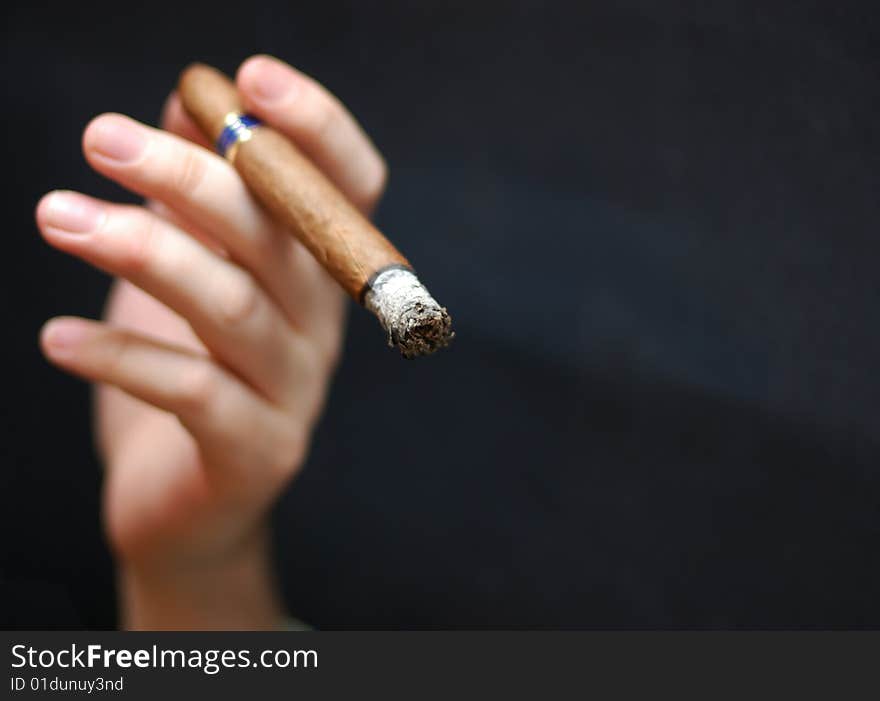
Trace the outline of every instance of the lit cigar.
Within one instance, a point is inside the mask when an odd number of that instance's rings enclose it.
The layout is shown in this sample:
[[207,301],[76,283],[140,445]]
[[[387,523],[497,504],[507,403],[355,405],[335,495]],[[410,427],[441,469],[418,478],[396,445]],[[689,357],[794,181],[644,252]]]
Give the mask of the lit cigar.
[[349,295],[376,315],[388,335],[389,345],[396,346],[405,358],[427,355],[448,345],[453,335],[450,316],[434,299],[416,276],[407,260],[335,187],[289,140],[271,128],[244,114],[235,86],[225,75],[206,65],[194,64],[181,73],[179,92],[184,107],[201,129],[233,164],[257,199],[300,240]]

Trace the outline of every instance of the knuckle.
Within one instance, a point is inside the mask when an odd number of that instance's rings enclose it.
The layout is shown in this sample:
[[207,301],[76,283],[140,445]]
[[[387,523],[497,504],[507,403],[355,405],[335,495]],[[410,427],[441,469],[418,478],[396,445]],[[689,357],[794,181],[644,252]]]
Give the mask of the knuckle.
[[243,324],[253,317],[259,305],[260,295],[256,282],[249,274],[243,273],[225,284],[220,298],[219,313],[221,321],[225,324],[236,326]]
[[267,223],[261,226],[254,227],[249,244],[253,253],[255,264],[264,269],[270,269],[274,262],[280,260],[285,260],[288,253],[288,247],[296,241],[286,232],[274,230],[272,224]]
[[341,351],[338,344],[334,343],[330,335],[325,332],[317,335],[300,360],[307,372],[307,376],[317,381],[319,387],[322,386],[323,380],[333,372],[340,358]]
[[324,142],[332,138],[332,134],[335,128],[341,113],[341,108],[331,99],[316,95],[307,118],[307,129],[313,139],[319,143]]
[[172,187],[178,195],[191,196],[196,192],[204,180],[207,172],[207,162],[198,151],[190,148],[183,148],[180,155],[173,159],[172,174],[170,181]]
[[130,211],[131,222],[130,223],[128,239],[122,254],[121,264],[125,272],[129,274],[143,273],[153,267],[155,263],[157,242],[159,238],[158,221],[154,216],[148,214],[143,210],[138,208]]
[[110,375],[118,379],[123,378],[126,374],[126,362],[132,346],[132,337],[127,333],[120,333],[115,335],[114,342],[106,345],[110,355],[108,362],[108,367]]
[[185,410],[202,411],[215,403],[219,383],[217,374],[208,362],[200,362],[195,364],[180,376],[178,390],[179,398]]
[[270,457],[270,467],[278,478],[282,482],[294,474],[303,463],[308,443],[301,430],[297,430],[293,428],[289,428],[280,433]]
[[329,338],[326,342],[324,355],[325,365],[323,369],[328,376],[334,372],[341,362],[343,354],[343,347],[341,333],[334,329],[328,334]]

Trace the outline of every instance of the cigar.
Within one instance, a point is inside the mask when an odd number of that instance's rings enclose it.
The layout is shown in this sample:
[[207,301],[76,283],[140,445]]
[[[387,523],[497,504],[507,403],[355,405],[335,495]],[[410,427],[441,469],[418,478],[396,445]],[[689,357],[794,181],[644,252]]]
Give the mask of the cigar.
[[179,83],[179,93],[184,108],[219,151],[232,163],[254,195],[273,216],[296,236],[350,296],[376,316],[387,334],[389,346],[397,347],[405,358],[428,355],[448,345],[453,336],[450,315],[435,300],[417,277],[410,263],[372,223],[360,213],[292,142],[275,130],[244,113],[236,88],[229,78],[214,68],[194,63],[182,72]]

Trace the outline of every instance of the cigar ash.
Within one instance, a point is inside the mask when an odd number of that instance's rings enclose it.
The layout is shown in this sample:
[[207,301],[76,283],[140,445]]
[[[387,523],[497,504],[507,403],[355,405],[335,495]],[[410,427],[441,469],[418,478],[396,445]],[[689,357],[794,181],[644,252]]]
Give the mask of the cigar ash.
[[394,265],[379,271],[370,282],[364,297],[364,306],[376,315],[387,334],[389,346],[398,348],[405,359],[427,355],[448,346],[454,335],[451,326],[451,318],[445,308],[440,306],[410,268]]

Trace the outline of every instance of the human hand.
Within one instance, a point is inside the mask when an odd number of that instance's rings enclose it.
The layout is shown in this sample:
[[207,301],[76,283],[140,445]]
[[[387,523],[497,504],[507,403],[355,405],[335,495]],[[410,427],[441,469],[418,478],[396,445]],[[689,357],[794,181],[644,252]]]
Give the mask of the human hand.
[[[74,318],[53,319],[43,328],[41,343],[47,358],[64,369],[98,383],[96,437],[105,466],[104,517],[109,541],[118,560],[124,622],[131,627],[166,628],[276,627],[282,615],[267,556],[267,513],[275,498],[301,467],[341,344],[345,303],[340,289],[301,245],[263,212],[227,161],[212,153],[173,94],[163,114],[164,133],[118,115],[100,115],[85,130],[82,147],[92,168],[152,201],[145,207],[122,206],[67,192],[53,192],[41,199],[35,217],[47,242],[120,278],[112,290],[104,323]],[[386,168],[378,152],[340,103],[314,81],[274,59],[254,56],[240,67],[236,81],[246,109],[291,138],[362,211],[370,212],[384,189]]]

